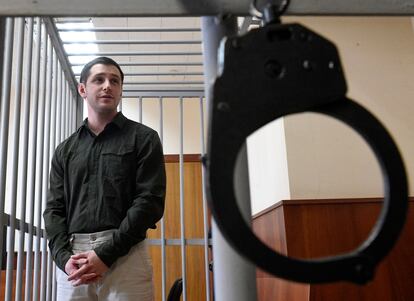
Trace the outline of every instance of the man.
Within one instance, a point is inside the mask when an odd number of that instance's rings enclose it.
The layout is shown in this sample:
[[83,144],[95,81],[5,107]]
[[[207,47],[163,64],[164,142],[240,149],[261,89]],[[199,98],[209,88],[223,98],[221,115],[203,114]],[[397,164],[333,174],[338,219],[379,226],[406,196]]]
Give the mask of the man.
[[50,186],[46,208],[43,215],[50,249],[57,266],[57,290],[58,300],[123,300],[146,301],[153,300],[152,269],[145,242],[147,228],[155,228],[155,224],[163,215],[166,184],[164,161],[161,143],[155,131],[141,124],[131,121],[116,111],[121,98],[124,75],[119,65],[111,59],[104,57],[99,57],[86,64],[81,73],[78,91],[87,104],[88,116],[78,130],[56,148],[52,161],[50,176]]

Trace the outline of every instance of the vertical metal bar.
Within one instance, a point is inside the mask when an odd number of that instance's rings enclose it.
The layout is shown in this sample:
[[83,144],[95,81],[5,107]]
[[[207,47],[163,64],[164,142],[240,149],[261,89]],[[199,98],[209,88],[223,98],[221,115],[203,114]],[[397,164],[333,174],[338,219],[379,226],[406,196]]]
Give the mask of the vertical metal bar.
[[62,117],[63,127],[63,135],[62,140],[66,139],[67,135],[67,117],[68,99],[68,88],[65,74],[64,76],[64,94],[63,96],[64,100],[63,113]]
[[47,275],[48,275],[47,279],[46,288],[47,288],[46,295],[46,301],[51,301],[52,299],[53,280],[53,260],[50,252],[48,252],[47,255],[47,266],[48,270]]
[[[48,181],[49,170],[50,162],[49,158],[50,142],[51,113],[52,99],[52,59],[53,51],[52,46],[49,38],[47,46],[47,57],[45,58],[47,62],[46,73],[46,92],[45,99],[44,138],[43,142],[44,144],[43,161],[42,176],[43,174],[42,183],[43,187],[42,189],[43,193],[41,198],[42,202],[39,207],[40,211],[40,221],[39,223],[40,227],[42,223],[41,213],[43,212],[42,208],[45,208],[46,203],[47,199]],[[42,243],[41,250],[41,273],[40,300],[46,300],[47,278],[47,241],[46,236],[40,239]]]
[[74,107],[75,109],[75,100],[74,98],[72,89],[70,89],[70,109],[71,107],[70,113],[71,111],[70,118],[70,127],[69,134],[72,134],[75,130],[74,111],[75,113]]
[[63,70],[61,72],[61,91],[60,100],[61,104],[59,113],[60,115],[60,122],[59,120],[60,128],[58,144],[62,141],[64,140],[64,117],[65,99],[65,76]]
[[69,88],[67,95],[68,93],[68,105],[67,128],[67,135],[68,137],[72,130],[72,104],[71,91]]
[[63,141],[66,137],[66,132],[67,128],[66,123],[67,117],[66,119],[67,107],[67,87],[66,78],[64,72],[62,74],[62,102],[61,121],[62,125],[61,130],[61,141]]
[[[4,225],[5,190],[7,165],[8,141],[9,122],[10,104],[11,77],[13,50],[14,18],[6,18],[5,26],[4,43],[3,71],[2,76],[1,110],[0,131],[0,185],[0,245],[1,249],[0,254],[0,266],[3,263]],[[1,272],[0,274],[0,282],[1,280]]]
[[[210,287],[209,266],[209,241],[208,234],[209,230],[208,225],[208,210],[206,200],[207,200],[206,196],[205,185],[205,173],[204,168],[201,169],[202,177],[202,192],[203,214],[204,236],[204,263],[205,267],[206,301],[210,301]],[[204,112],[203,97],[200,97],[200,123],[201,151],[201,155],[204,156],[205,154],[205,139],[204,130],[205,132],[204,125]]]
[[72,89],[69,89],[69,136],[73,131],[73,111],[74,103],[72,95]]
[[58,74],[57,76],[58,68],[58,59],[56,54],[54,51],[53,60],[52,81],[52,93],[51,100],[52,104],[51,111],[51,129],[50,134],[49,161],[52,158],[56,143],[56,126],[57,118],[56,114],[57,110],[57,103],[58,101],[57,96]]
[[[2,82],[3,74],[3,64],[4,52],[5,40],[6,24],[6,18],[4,17],[0,17],[0,83]],[[2,93],[2,87],[0,84],[0,97]],[[1,104],[0,106],[0,116],[1,114]]]
[[119,101],[118,110],[120,112],[122,112],[123,108],[123,103],[122,98],[120,102]]
[[143,110],[142,97],[143,96],[139,96],[139,122],[142,123],[143,115],[142,108]]
[[44,137],[45,115],[45,108],[46,102],[45,98],[46,82],[46,72],[47,70],[46,65],[47,47],[48,41],[44,23],[42,25],[42,46],[42,70],[40,80],[41,88],[39,92],[39,104],[40,104],[38,120],[38,138],[37,142],[38,156],[38,167],[36,171],[37,176],[36,177],[38,181],[36,188],[36,209],[37,219],[35,252],[33,294],[33,300],[35,301],[39,300],[39,289],[41,284],[40,273],[41,256],[40,252],[41,242],[41,232],[42,220],[41,216],[42,212],[42,200],[44,191],[43,190],[42,180],[43,170]]
[[68,137],[70,132],[69,121],[70,99],[70,93],[69,84],[67,80],[66,83],[66,101],[65,118],[65,139]]
[[76,127],[75,129],[75,98],[74,98],[72,89],[70,89],[70,124],[70,130],[69,132],[70,134],[75,131]]
[[[20,198],[20,228],[18,257],[17,262],[16,279],[22,279],[23,277],[24,256],[25,234],[24,227],[25,229],[27,201],[26,199],[28,175],[27,176],[28,164],[29,127],[30,115],[31,76],[32,70],[33,30],[33,18],[27,18],[27,32],[25,46],[25,69],[26,79],[24,82],[23,119],[22,132],[22,152],[20,178],[21,185]],[[15,301],[22,300],[22,281],[16,280],[16,286]]]
[[[161,220],[161,265],[162,279],[161,277],[162,283],[162,301],[166,301],[166,254],[165,233],[165,223],[164,216]],[[160,123],[160,139],[162,144],[163,144],[164,132],[164,121],[163,98],[159,96],[159,101]]]
[[[213,251],[214,263],[213,267],[214,271],[214,299],[217,301],[250,301],[257,300],[256,279],[255,266],[249,263],[236,252],[231,247],[223,237],[214,221],[212,221],[212,229]],[[210,103],[212,83],[217,74],[217,50],[222,37],[236,34],[237,30],[237,21],[235,17],[224,16],[224,17],[202,17],[203,51],[206,96],[208,104]],[[243,206],[243,213],[250,216],[251,212],[244,212],[246,206]]]
[[52,293],[52,301],[56,301],[57,299],[57,290],[56,273],[56,265],[57,264],[53,263],[53,275],[52,280],[53,278]]
[[183,159],[184,145],[184,124],[183,120],[184,120],[183,116],[184,112],[183,107],[183,97],[180,97],[180,118],[179,116],[180,124],[180,146],[179,163],[180,185],[180,219],[181,241],[182,276],[183,284],[183,301],[187,301],[187,290],[186,263],[186,254],[185,231],[185,227],[184,204],[184,163]]
[[68,81],[66,82],[67,86],[67,122],[67,127],[66,136],[65,138],[69,136],[71,133],[71,121],[70,123],[71,117],[71,98],[70,85]]
[[76,127],[78,127],[81,123],[83,119],[83,100],[76,92],[75,94],[77,111],[76,109]]
[[62,132],[61,141],[65,140],[66,136],[66,133],[68,129],[66,122],[67,120],[68,97],[68,85],[66,81],[66,76],[64,72],[63,71],[62,81],[63,89],[63,93],[62,97],[63,101],[62,108]]
[[60,136],[61,130],[61,119],[62,99],[62,74],[61,65],[59,61],[58,60],[57,79],[57,102],[56,109],[57,107],[56,117],[59,121],[60,122],[56,122],[55,135],[55,147],[61,140]]
[[36,18],[36,25],[35,30],[36,34],[34,58],[32,79],[33,81],[31,113],[32,113],[31,119],[30,134],[29,134],[31,141],[32,149],[29,160],[31,174],[29,178],[27,201],[29,201],[29,223],[27,247],[26,264],[25,298],[25,301],[29,301],[32,300],[32,286],[33,274],[32,270],[33,266],[33,236],[34,216],[36,172],[37,142],[37,124],[39,105],[39,86],[40,62],[41,40],[42,27],[41,26],[40,18]]
[[[7,257],[6,280],[5,301],[12,301],[13,276],[15,252],[15,222],[16,216],[17,194],[19,163],[20,122],[22,88],[22,74],[24,42],[24,18],[15,18],[16,34],[16,43],[15,47],[17,51],[15,57],[15,73],[14,92],[13,131],[11,134],[13,151],[11,161],[11,174],[10,178],[11,182],[10,201],[10,224],[8,228],[7,235],[8,240]],[[17,280],[21,282],[21,278]]]
[[[50,163],[55,148],[56,132],[56,117],[57,95],[57,66],[58,62],[56,53],[53,51],[53,57],[52,84],[51,107],[51,125],[50,132],[49,159]],[[48,269],[47,288],[46,301],[52,301],[53,295],[54,271],[54,265],[52,257],[50,252],[48,252]]]

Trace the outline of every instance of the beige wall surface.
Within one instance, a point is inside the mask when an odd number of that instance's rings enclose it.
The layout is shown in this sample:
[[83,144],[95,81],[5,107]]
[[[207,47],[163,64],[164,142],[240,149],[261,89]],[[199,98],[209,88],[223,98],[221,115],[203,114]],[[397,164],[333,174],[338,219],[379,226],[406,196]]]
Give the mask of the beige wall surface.
[[[253,214],[288,196],[292,199],[374,197],[383,195],[383,185],[379,166],[372,152],[359,135],[344,124],[329,117],[311,113],[305,113],[286,117],[283,121],[283,126],[275,124],[259,131],[248,138],[255,143],[248,143],[251,174],[251,186],[257,183],[268,190],[257,191],[253,187],[251,194]],[[288,17],[283,22],[299,22],[334,42],[339,50],[348,85],[348,96],[364,106],[381,121],[392,135],[402,154],[409,177],[410,195],[414,195],[414,126],[413,122],[414,106],[414,31],[409,17]],[[283,147],[288,164],[280,164],[280,155]],[[273,136],[274,142],[280,143],[276,148],[269,140]],[[272,176],[267,169],[276,167]],[[282,140],[280,135],[286,135]]]
[[[300,18],[301,22],[334,42],[339,50],[349,89],[348,96],[364,106],[382,122],[392,135],[398,146],[405,162],[412,196],[414,184],[414,128],[413,121],[414,105],[413,101],[414,95],[414,32],[409,18],[383,17],[351,17],[333,18],[320,17],[316,18]],[[291,198],[309,198],[366,197],[383,195],[383,188],[379,166],[369,148],[358,135],[340,122],[324,116],[309,113],[285,118],[285,130]]]
[[278,119],[262,128],[248,137],[247,142],[248,162],[251,202],[251,212],[255,214],[269,207],[274,204],[274,200],[290,199],[290,193],[287,156],[286,151],[285,132],[283,119]]

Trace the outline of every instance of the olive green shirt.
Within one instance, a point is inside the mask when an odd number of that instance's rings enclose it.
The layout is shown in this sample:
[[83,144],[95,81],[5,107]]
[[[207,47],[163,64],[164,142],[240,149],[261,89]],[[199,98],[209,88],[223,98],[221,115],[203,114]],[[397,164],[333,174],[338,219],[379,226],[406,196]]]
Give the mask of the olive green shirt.
[[63,270],[72,253],[70,235],[74,233],[92,233],[116,228],[111,241],[95,249],[96,255],[109,267],[120,257],[126,255],[132,246],[145,239],[147,228],[155,228],[155,223],[163,216],[166,185],[164,159],[161,142],[156,132],[150,128],[127,118],[119,112],[98,136],[88,128],[87,118],[79,129],[56,148],[52,161],[50,175],[50,184],[46,207],[43,215],[50,249],[57,266]]

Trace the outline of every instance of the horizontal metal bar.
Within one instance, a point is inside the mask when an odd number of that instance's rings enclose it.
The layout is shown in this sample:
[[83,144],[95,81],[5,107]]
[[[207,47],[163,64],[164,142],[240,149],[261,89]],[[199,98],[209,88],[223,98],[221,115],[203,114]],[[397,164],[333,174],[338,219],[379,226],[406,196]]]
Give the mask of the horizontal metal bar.
[[91,23],[91,18],[85,17],[87,18],[56,18],[55,21],[56,24],[76,23]]
[[124,86],[123,91],[124,92],[147,92],[145,91],[152,92],[150,91],[159,92],[172,91],[176,92],[185,91],[191,91],[189,92],[195,91],[199,92],[200,91],[204,91],[204,87],[203,86],[195,87],[181,87],[177,88],[165,87],[158,87],[156,86],[152,87],[150,86],[144,87],[128,86]]
[[[161,66],[203,66],[203,63],[201,62],[168,62],[164,63],[160,62],[148,62],[142,63],[122,62],[118,62],[118,63],[121,67],[130,66],[152,66],[156,67]],[[75,67],[79,66],[83,66],[86,64],[74,63],[70,66]]]
[[188,56],[196,56],[200,55],[201,57],[202,53],[200,52],[166,52],[168,51],[160,52],[133,52],[127,51],[129,52],[98,52],[94,53],[74,52],[70,52],[66,54],[69,56]]
[[[249,15],[250,6],[253,0],[132,0],[112,1],[88,0],[45,0],[39,1],[17,0],[0,0],[0,15],[11,16],[132,16],[199,16],[233,14],[241,16]],[[412,0],[340,0],[292,0],[286,14],[291,15],[414,15],[414,4]]]
[[201,81],[179,81],[181,82],[173,81],[144,81],[142,82],[126,82],[123,84],[128,85],[171,85],[201,85],[205,82]]
[[[185,245],[204,246],[204,239],[202,238],[198,239],[184,239]],[[165,239],[165,244],[167,245],[176,246],[180,246],[181,244],[181,239]],[[147,239],[148,244],[151,245],[161,245],[162,241],[161,239]],[[211,247],[211,238],[208,242]]]
[[161,91],[147,90],[145,91],[123,92],[123,94],[122,98],[125,99],[129,99],[133,98],[136,99],[139,97],[147,97],[156,98],[160,97],[167,98],[169,97],[174,98],[184,97],[189,98],[195,98],[204,97],[204,91],[181,91],[167,90]]
[[[16,218],[14,219],[15,229],[17,230],[21,230],[26,233],[29,233],[29,229],[30,225],[29,224],[25,222],[24,225],[23,229],[21,229],[21,224],[20,219]],[[5,213],[3,215],[3,221],[4,225],[8,227],[11,223],[11,218],[9,214]],[[35,237],[37,232],[37,228],[36,226],[32,226],[33,232],[32,232]],[[41,236],[42,237],[46,237],[45,230],[43,229],[40,230]]]
[[[144,73],[124,73],[124,76],[168,76],[203,76],[203,73],[201,72],[175,72],[177,73],[169,72],[170,73],[164,72],[155,72],[149,73],[151,72],[146,72]],[[75,76],[79,77],[80,75],[80,73],[75,73]]]
[[201,40],[168,40],[162,41],[164,40],[86,40],[88,41],[82,40],[73,40],[69,41],[64,41],[63,44],[91,44],[114,45],[186,45],[201,44]]
[[136,33],[151,32],[199,32],[202,30],[199,28],[180,28],[158,27],[150,28],[142,27],[96,27],[92,28],[62,28],[58,30],[64,32],[132,32]]
[[123,94],[122,98],[129,98],[127,99],[136,98],[140,98],[145,101],[145,98],[160,98],[164,99],[171,98],[178,98],[182,97],[186,99],[193,98],[196,100],[200,100],[200,97],[204,97],[204,93],[202,92],[193,92],[189,91],[185,92],[176,92],[176,93],[166,91],[168,92],[160,92],[156,93],[152,92],[144,92],[138,95],[133,95],[131,94],[126,96]]

